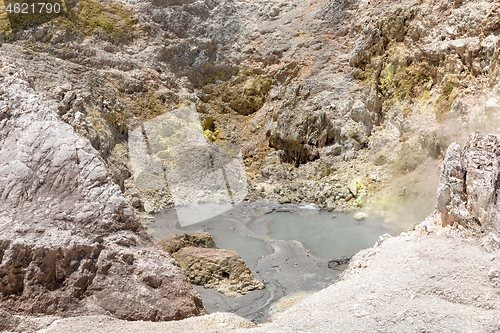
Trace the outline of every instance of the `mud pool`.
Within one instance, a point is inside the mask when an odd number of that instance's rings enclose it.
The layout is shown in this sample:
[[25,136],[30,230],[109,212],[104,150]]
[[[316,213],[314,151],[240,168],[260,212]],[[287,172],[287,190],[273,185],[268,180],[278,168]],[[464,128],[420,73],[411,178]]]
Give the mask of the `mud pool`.
[[214,290],[206,289],[201,286],[194,286],[202,297],[206,308],[211,312],[221,311],[232,312],[257,322],[264,322],[277,310],[275,305],[283,298],[318,291],[332,284],[340,276],[342,267],[334,269],[328,267],[328,262],[334,259],[352,255],[365,248],[373,246],[381,235],[387,233],[395,235],[402,231],[385,226],[381,218],[369,218],[363,221],[356,221],[351,213],[333,213],[318,209],[312,205],[281,204],[266,202],[242,203],[223,214],[197,224],[181,227],[174,210],[170,210],[155,216],[155,221],[147,223],[148,231],[156,241],[170,233],[193,233],[200,230],[210,233],[214,238],[219,248],[232,250],[238,253],[247,264],[256,278],[263,282],[266,287],[237,298],[227,297]]

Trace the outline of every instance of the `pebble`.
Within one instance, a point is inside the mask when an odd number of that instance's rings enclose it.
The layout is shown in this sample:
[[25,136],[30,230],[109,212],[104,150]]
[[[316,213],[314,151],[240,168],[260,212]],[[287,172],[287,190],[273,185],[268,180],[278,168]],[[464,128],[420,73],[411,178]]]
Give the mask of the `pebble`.
[[354,215],[354,219],[359,220],[357,221],[366,220],[364,219],[368,218],[368,214],[363,212],[359,212]]

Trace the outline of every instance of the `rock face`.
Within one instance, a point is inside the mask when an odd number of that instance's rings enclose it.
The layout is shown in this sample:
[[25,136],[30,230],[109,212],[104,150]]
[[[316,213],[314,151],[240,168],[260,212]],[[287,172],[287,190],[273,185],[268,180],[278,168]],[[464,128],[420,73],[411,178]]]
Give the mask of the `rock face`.
[[[10,54],[14,63],[28,71],[33,78],[34,89],[57,101],[59,118],[73,127],[76,133],[87,138],[105,161],[112,178],[124,192],[134,198],[134,206],[148,213],[158,211],[174,204],[172,193],[165,189],[140,188],[133,178],[127,150],[128,131],[179,106],[195,105],[203,124],[211,124],[203,130],[209,140],[235,143],[241,147],[246,168],[256,192],[251,195],[265,199],[287,201],[286,195],[279,195],[279,187],[295,183],[298,190],[311,181],[328,182],[327,176],[334,172],[343,191],[359,169],[364,174],[376,174],[378,181],[368,183],[368,206],[378,207],[389,201],[397,208],[401,201],[433,197],[436,189],[425,183],[437,184],[424,165],[431,165],[433,178],[437,178],[439,164],[449,142],[463,140],[472,130],[498,129],[498,52],[500,45],[497,31],[499,4],[493,1],[465,1],[431,0],[426,2],[381,0],[375,3],[363,0],[277,1],[182,0],[118,1],[87,0],[70,9],[68,15],[23,27],[12,27],[8,16],[0,16],[0,54]],[[358,202],[332,191],[318,203],[325,207],[354,208]],[[263,159],[279,150],[279,161],[267,161]],[[433,209],[434,203],[427,202],[422,218]],[[395,187],[392,168],[402,179]],[[323,165],[328,165],[332,171],[315,173]],[[405,187],[414,178],[419,179],[418,186]]]
[[270,145],[275,148],[284,150],[286,154],[284,160],[298,165],[319,157],[318,149],[334,142],[339,133],[329,117],[325,112],[304,113],[298,115],[293,112],[290,111],[281,113],[271,129],[268,133]]
[[186,247],[173,254],[173,256],[185,271],[188,278],[192,283],[200,284],[207,288],[211,288],[216,289],[226,295],[235,297],[243,295],[253,290],[261,289],[265,286],[254,277],[242,259],[236,252],[228,250],[210,248],[190,247]]
[[499,232],[500,228],[499,212],[500,208],[497,201],[500,189],[499,174],[499,167],[500,149],[497,137],[493,135],[485,136],[476,131],[468,139],[463,149],[456,143],[450,145],[441,169],[441,175],[438,192],[437,212],[441,214],[442,224],[447,225],[457,223],[465,227],[478,232],[494,231]]
[[155,247],[136,217],[131,206],[123,197],[118,186],[109,179],[103,160],[88,141],[77,136],[71,126],[58,120],[54,105],[44,101],[32,88],[32,84],[22,71],[10,65],[12,59],[1,57],[0,62],[0,297],[3,307],[16,314],[47,314],[66,315],[104,314],[127,320],[167,320],[180,319],[206,313],[200,298],[187,281],[182,271],[169,255]]

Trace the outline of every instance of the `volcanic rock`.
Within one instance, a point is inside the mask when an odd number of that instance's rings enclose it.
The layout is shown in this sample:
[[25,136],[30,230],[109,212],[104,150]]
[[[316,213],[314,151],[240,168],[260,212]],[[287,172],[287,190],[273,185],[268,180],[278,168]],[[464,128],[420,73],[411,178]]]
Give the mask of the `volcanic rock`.
[[180,319],[206,313],[200,298],[187,281],[181,269],[171,257],[156,247],[139,222],[130,203],[124,199],[118,186],[112,182],[98,153],[87,140],[76,135],[73,128],[58,119],[55,103],[46,102],[33,89],[29,79],[22,70],[8,64],[11,60],[0,58],[0,299],[3,307],[13,314],[52,314],[60,316],[102,314],[128,320],[148,320],[152,321]]
[[265,286],[254,277],[249,269],[241,258],[236,252],[228,250],[210,248],[190,247],[186,247],[173,254],[174,257],[185,271],[188,278],[192,283],[203,285],[207,288],[211,288],[216,289],[226,295],[235,297],[243,295],[253,290],[261,289]]
[[198,231],[194,235],[184,234],[170,234],[163,238],[158,241],[158,246],[168,253],[172,254],[176,252],[185,247],[189,247],[216,248],[216,244],[215,241],[211,235],[207,233]]
[[477,232],[493,231],[498,233],[500,231],[499,210],[497,199],[500,190],[499,173],[499,164],[500,150],[497,137],[493,135],[485,136],[476,131],[468,139],[463,149],[455,142],[449,147],[441,168],[441,175],[438,192],[437,210],[441,215],[443,225],[458,224]]

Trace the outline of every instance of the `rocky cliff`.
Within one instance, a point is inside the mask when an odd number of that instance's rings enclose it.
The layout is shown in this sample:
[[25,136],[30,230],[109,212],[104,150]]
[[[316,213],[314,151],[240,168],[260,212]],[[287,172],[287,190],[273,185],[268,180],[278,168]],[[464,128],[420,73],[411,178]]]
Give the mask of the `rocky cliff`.
[[[92,143],[106,162],[112,178],[133,201],[137,209],[154,212],[173,204],[166,190],[144,190],[135,188],[127,155],[128,132],[144,122],[182,105],[195,104],[208,138],[213,141],[232,142],[241,146],[252,191],[250,198],[266,198],[283,202],[309,201],[331,209],[350,209],[362,206],[375,208],[388,215],[392,211],[405,211],[409,226],[426,216],[432,209],[440,163],[451,141],[464,142],[468,133],[475,130],[496,130],[498,123],[497,55],[498,51],[498,3],[485,1],[388,1],[342,0],[261,2],[257,1],[124,1],[109,3],[88,0],[77,2],[68,1],[66,13],[24,22],[15,16],[0,17],[1,53],[15,55],[12,61],[26,69],[36,89],[57,103],[59,117]],[[348,185],[355,180],[362,185],[363,198],[349,190]]]
[[119,188],[108,176],[105,163],[87,140],[76,135],[72,127],[58,119],[56,105],[45,100],[33,90],[33,84],[22,69],[12,65],[12,58],[1,56],[0,62],[0,222],[2,231],[0,235],[0,297],[3,309],[12,314],[29,315],[56,315],[60,316],[98,314],[105,314],[128,320],[174,320],[205,313],[201,300],[188,283],[182,271],[171,256],[156,248],[137,218],[132,207],[124,198]]
[[443,226],[456,224],[479,233],[492,232],[498,235],[500,231],[500,222],[498,218],[498,206],[497,202],[499,187],[499,159],[500,153],[497,136],[491,135],[485,136],[476,131],[467,141],[463,149],[456,143],[450,145],[441,170],[441,178],[438,190],[437,212],[441,215]]

